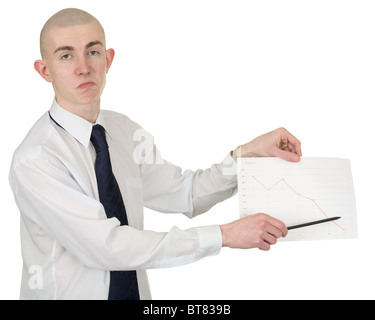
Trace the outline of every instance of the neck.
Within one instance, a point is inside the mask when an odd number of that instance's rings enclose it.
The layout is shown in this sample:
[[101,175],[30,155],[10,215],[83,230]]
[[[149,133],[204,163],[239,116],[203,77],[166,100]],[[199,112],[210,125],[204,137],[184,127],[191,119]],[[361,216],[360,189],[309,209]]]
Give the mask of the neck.
[[92,123],[95,123],[99,114],[100,110],[100,99],[97,101],[92,103],[84,104],[76,104],[68,103],[62,99],[56,97],[56,100],[59,105],[64,109],[88,121]]

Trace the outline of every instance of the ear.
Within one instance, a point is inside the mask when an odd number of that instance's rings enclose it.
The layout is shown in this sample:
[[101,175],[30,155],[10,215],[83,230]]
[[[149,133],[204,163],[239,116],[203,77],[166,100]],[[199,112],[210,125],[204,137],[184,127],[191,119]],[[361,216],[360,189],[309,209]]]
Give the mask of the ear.
[[112,64],[115,54],[115,53],[114,49],[108,49],[107,51],[106,49],[106,53],[107,69],[107,74]]
[[42,77],[44,79],[48,82],[52,82],[52,80],[49,73],[47,68],[46,63],[44,60],[38,60],[34,62],[34,67],[35,69]]

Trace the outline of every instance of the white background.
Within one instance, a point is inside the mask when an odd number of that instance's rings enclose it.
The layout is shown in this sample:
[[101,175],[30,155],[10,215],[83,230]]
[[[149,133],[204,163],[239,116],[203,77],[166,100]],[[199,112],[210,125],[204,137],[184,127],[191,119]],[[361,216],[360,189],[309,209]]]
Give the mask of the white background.
[[[108,75],[102,108],[123,112],[153,134],[163,157],[185,169],[205,168],[222,160],[231,149],[277,127],[284,126],[302,141],[304,156],[342,157],[351,159],[357,202],[359,239],[284,243],[274,246],[270,252],[223,249],[219,256],[204,259],[194,264],[172,269],[149,271],[153,299],[375,299],[374,199],[374,135],[372,110],[375,104],[375,1],[316,0],[276,1],[169,0],[98,1],[68,0],[63,2],[35,0],[30,1],[3,1],[0,6],[1,58],[1,154],[0,183],[2,204],[0,230],[0,299],[18,299],[22,263],[19,236],[19,214],[8,184],[8,172],[12,153],[38,118],[49,109],[53,96],[52,88],[33,70],[33,61],[40,58],[38,43],[40,29],[51,15],[66,7],[77,7],[89,11],[101,21],[107,33],[107,46],[116,49],[115,61]],[[235,197],[215,207],[204,216],[191,220],[179,215],[173,216],[146,211],[146,228],[165,232],[175,225],[184,228],[228,222],[238,218],[238,205]]]

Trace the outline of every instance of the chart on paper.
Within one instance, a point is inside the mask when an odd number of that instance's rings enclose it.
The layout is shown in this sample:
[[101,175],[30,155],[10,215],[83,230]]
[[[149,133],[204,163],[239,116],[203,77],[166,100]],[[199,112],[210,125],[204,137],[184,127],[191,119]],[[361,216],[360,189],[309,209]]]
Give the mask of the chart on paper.
[[288,226],[340,216],[339,220],[334,221],[289,231],[288,236],[283,240],[313,240],[334,239],[357,238],[356,208],[354,190],[350,161],[346,159],[326,158],[303,158],[297,163],[288,162],[278,158],[239,158],[238,163],[238,183],[240,216],[245,216],[260,213],[265,213],[283,221]]

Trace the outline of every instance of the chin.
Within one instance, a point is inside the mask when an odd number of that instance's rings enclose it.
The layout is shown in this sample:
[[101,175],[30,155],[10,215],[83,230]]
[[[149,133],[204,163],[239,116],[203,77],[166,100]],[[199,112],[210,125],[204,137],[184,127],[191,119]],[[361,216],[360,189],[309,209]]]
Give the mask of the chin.
[[81,95],[82,96],[78,99],[81,101],[81,104],[87,104],[94,103],[100,101],[100,94],[99,94],[96,92],[89,92],[91,93],[86,92],[85,94]]

